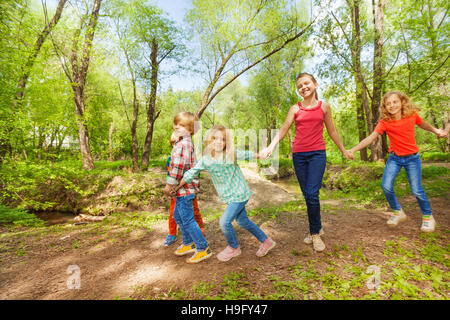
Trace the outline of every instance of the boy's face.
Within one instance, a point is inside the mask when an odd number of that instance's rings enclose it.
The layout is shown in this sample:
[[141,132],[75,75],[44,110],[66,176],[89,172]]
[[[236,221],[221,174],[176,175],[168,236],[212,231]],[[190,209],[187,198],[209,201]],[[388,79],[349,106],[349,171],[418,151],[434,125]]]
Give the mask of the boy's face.
[[190,136],[191,135],[190,131],[183,126],[179,124],[174,124],[173,126],[174,134],[180,137]]

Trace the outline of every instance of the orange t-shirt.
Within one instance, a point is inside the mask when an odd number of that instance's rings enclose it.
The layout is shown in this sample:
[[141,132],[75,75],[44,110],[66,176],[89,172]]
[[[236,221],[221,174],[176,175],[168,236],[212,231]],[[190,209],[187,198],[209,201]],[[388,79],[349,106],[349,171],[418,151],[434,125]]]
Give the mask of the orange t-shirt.
[[374,130],[381,135],[385,132],[389,136],[390,146],[389,152],[395,151],[393,152],[398,156],[416,153],[420,150],[419,149],[416,143],[415,136],[415,124],[420,125],[423,121],[421,117],[416,113],[408,117],[403,118],[399,120],[394,120],[388,121],[381,119]]

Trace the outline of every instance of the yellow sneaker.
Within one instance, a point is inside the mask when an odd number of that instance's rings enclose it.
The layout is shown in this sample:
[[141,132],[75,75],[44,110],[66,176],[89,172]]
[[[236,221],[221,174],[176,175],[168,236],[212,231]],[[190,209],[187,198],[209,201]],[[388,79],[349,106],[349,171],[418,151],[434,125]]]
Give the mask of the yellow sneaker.
[[212,256],[212,253],[209,247],[205,249],[207,250],[201,251],[196,251],[194,255],[190,258],[186,260],[187,263],[192,264],[197,263],[206,259]]
[[195,243],[190,244],[192,245],[187,245],[181,244],[174,253],[174,254],[178,256],[182,256],[193,252],[196,252],[196,247]]

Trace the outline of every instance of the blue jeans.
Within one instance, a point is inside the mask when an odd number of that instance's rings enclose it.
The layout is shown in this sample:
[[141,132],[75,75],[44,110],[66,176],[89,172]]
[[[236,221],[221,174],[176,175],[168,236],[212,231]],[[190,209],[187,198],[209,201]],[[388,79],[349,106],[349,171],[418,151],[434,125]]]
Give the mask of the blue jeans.
[[319,191],[322,185],[322,181],[326,165],[326,150],[316,150],[318,151],[300,152],[293,153],[293,162],[296,175],[306,202],[310,233],[311,234],[318,234],[322,227],[321,222],[319,195]]
[[264,242],[267,238],[266,234],[254,223],[247,217],[245,206],[248,201],[238,202],[230,203],[227,207],[225,211],[220,219],[220,226],[224,234],[229,246],[235,249],[239,247],[236,233],[232,225],[232,223],[235,219],[240,226],[248,231],[254,235],[260,242]]
[[400,210],[401,206],[399,203],[394,191],[394,183],[397,176],[402,167],[404,167],[410,184],[412,194],[416,197],[423,215],[432,215],[429,202],[421,183],[421,168],[422,170],[420,155],[417,153],[416,155],[401,157],[397,156],[394,154],[390,154],[383,173],[382,186],[385,196],[390,206],[394,210]]
[[194,216],[193,205],[193,199],[197,196],[194,194],[176,198],[176,202],[173,214],[173,217],[178,225],[182,234],[183,242],[186,245],[190,245],[194,242],[198,251],[204,251],[208,247],[208,243],[205,238],[200,228],[195,220]]

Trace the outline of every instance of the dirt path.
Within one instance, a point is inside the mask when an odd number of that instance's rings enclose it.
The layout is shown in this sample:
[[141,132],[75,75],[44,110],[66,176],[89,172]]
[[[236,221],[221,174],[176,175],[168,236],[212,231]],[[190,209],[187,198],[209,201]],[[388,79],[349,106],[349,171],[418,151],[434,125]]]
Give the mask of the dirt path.
[[[388,240],[405,237],[412,241],[421,241],[419,229],[421,221],[419,209],[413,205],[416,199],[408,198],[403,201],[410,204],[409,219],[393,231],[386,226],[387,215],[382,210],[355,210],[338,201],[330,201],[321,214],[325,233],[324,240],[328,249],[321,253],[316,253],[302,241],[308,230],[308,221],[303,209],[300,213],[280,212],[275,220],[264,214],[250,218],[277,242],[277,246],[268,256],[261,258],[254,256],[259,244],[249,233],[236,227],[242,251],[240,256],[226,263],[218,261],[215,256],[197,265],[187,265],[182,257],[176,257],[173,252],[182,239],[177,239],[176,244],[168,248],[163,246],[167,230],[167,221],[155,223],[150,232],[129,231],[118,228],[103,230],[95,229],[95,224],[70,228],[41,235],[0,239],[0,299],[66,299],[167,298],[176,290],[189,289],[201,282],[222,281],[225,275],[231,272],[245,272],[254,291],[263,293],[270,284],[268,277],[287,276],[290,266],[305,263],[312,258],[320,260],[329,258],[328,253],[334,248],[345,246],[355,249],[362,245],[364,253],[371,264],[381,263],[384,244]],[[248,205],[248,209],[284,204],[299,197],[260,177],[249,168],[243,168],[244,173],[251,188],[255,193]],[[224,207],[213,190],[209,179],[204,179],[202,192],[199,196],[199,204],[203,214],[208,243],[216,255],[226,244],[217,220],[207,221],[211,211],[220,212]],[[450,226],[450,199],[436,198],[431,201],[438,225],[438,230],[448,230]],[[70,265],[80,269],[80,289],[68,289],[67,282],[71,275],[67,272]]]

